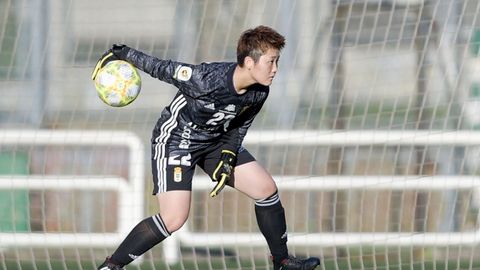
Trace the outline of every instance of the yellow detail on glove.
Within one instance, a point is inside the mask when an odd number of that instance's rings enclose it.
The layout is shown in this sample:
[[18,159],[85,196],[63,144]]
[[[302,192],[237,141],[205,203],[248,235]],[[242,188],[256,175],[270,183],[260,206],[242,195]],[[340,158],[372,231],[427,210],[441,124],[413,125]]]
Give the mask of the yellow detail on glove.
[[220,160],[211,177],[213,181],[217,181],[216,185],[210,193],[210,197],[215,197],[224,187],[230,178],[233,172],[234,172],[234,168],[236,164],[236,153],[232,151],[228,150],[222,150]]
[[107,54],[98,61],[95,67],[91,77],[92,80],[96,80],[95,79],[99,70],[103,67],[103,63],[110,57],[113,56],[113,53],[111,52]]
[[210,197],[212,197],[212,198],[216,196],[222,191],[226,184],[228,178],[226,174],[222,174],[221,180],[217,182],[217,183],[210,193]]

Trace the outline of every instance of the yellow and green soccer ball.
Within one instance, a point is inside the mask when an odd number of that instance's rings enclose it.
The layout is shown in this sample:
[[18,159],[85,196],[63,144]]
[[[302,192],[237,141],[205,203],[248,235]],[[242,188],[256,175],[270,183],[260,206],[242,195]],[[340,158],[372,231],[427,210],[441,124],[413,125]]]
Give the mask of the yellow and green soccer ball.
[[129,104],[135,100],[139,94],[141,89],[141,78],[138,72],[134,66],[127,62],[122,60],[115,60],[109,62],[99,70],[97,75],[95,78],[95,87],[100,98],[105,103],[114,107],[122,107]]

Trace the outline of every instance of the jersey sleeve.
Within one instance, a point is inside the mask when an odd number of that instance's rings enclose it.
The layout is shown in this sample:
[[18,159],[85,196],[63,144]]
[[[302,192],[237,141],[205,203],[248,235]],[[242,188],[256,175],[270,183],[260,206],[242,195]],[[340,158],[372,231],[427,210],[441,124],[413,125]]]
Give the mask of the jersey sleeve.
[[201,96],[207,93],[209,87],[205,87],[205,80],[203,80],[203,65],[193,65],[170,60],[163,60],[134,49],[130,49],[125,60],[127,61],[139,69],[153,77],[175,86],[183,93],[194,98]]

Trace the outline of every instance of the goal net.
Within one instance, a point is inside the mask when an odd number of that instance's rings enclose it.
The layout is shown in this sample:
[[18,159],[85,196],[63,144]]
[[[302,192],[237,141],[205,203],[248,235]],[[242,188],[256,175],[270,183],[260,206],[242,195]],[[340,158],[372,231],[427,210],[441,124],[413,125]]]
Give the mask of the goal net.
[[[275,178],[286,213],[290,253],[299,257],[316,256],[322,258],[321,269],[480,269],[480,108],[480,3],[475,0],[338,0],[266,1],[150,0],[144,1],[0,0],[0,264],[0,269],[94,269],[110,254],[136,223],[158,212],[157,199],[150,194],[153,188],[150,166],[150,135],[161,111],[175,95],[177,89],[142,73],[142,93],[132,104],[122,108],[107,107],[97,96],[90,75],[100,55],[114,43],[123,43],[160,58],[192,63],[236,60],[236,41],[242,31],[261,24],[273,27],[285,36],[287,41],[268,100],[249,131],[243,144]],[[129,265],[126,269],[273,269],[267,246],[257,227],[253,202],[243,194],[227,188],[213,200],[207,195],[214,184],[197,169],[189,219],[182,229]]]

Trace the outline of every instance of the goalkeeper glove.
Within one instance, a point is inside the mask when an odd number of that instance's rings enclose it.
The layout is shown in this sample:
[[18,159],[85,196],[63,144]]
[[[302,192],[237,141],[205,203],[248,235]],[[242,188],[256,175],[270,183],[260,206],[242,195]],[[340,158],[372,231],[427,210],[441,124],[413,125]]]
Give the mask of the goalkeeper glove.
[[97,63],[92,74],[92,80],[95,80],[99,70],[107,64],[108,62],[116,60],[125,60],[128,53],[128,51],[131,49],[127,46],[122,44],[113,44],[111,48],[106,51],[100,58],[97,62]]
[[225,185],[228,181],[233,173],[237,160],[236,154],[229,150],[222,150],[220,160],[215,169],[212,175],[212,180],[217,182],[216,186],[213,189],[210,193],[210,197],[214,197],[219,194],[219,192],[223,189]]

